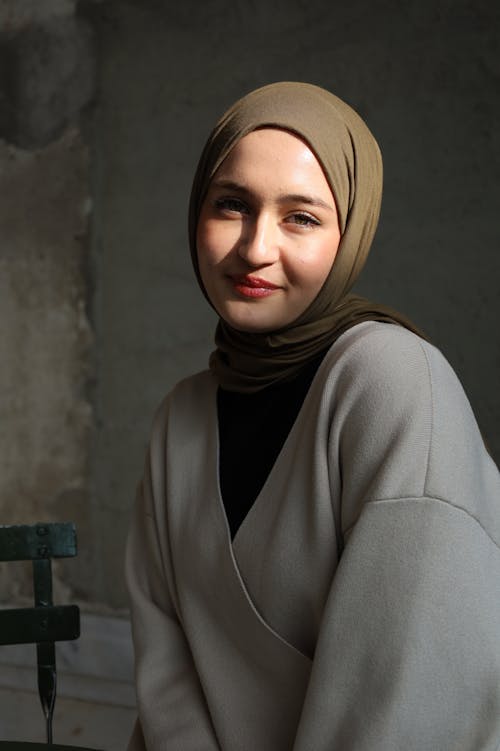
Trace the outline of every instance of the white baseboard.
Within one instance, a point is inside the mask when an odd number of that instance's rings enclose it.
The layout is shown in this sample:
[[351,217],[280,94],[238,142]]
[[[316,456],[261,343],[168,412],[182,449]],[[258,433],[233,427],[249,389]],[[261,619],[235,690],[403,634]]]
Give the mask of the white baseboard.
[[[133,653],[130,626],[128,621],[118,618],[81,614],[81,637],[74,641],[58,642],[56,646],[57,680],[57,694],[65,697],[119,706],[135,707],[135,697],[133,673]],[[0,688],[37,691],[36,651],[34,645],[0,646]]]

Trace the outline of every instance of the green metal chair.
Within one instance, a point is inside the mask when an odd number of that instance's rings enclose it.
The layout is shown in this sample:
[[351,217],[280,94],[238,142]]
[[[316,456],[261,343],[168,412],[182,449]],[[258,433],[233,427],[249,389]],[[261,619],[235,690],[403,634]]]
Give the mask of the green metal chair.
[[33,561],[34,607],[0,610],[0,645],[36,643],[39,693],[46,724],[47,744],[1,741],[0,751],[34,751],[39,747],[46,750],[48,743],[53,751],[71,748],[52,743],[52,721],[56,697],[56,675],[55,642],[78,639],[80,632],[79,608],[74,605],[54,606],[52,599],[52,581],[51,558],[74,557],[77,553],[76,532],[74,523],[40,523],[32,525],[0,526],[0,561]]

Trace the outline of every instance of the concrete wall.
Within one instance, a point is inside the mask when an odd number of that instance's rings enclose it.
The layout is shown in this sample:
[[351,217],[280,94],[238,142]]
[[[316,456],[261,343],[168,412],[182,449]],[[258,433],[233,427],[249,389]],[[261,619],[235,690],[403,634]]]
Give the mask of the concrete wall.
[[[92,385],[95,378],[95,334],[87,316],[92,294],[92,273],[89,249],[90,218],[92,209],[90,145],[84,134],[91,117],[96,84],[95,38],[90,23],[79,14],[73,0],[0,0],[0,425],[0,524],[28,523],[40,520],[74,520],[78,528],[79,557],[54,563],[54,601],[82,604],[81,639],[57,645],[58,693],[55,721],[56,741],[113,749],[125,748],[135,716],[130,629],[126,620],[109,616],[124,613],[102,598],[100,582],[121,574],[120,560],[108,571],[102,553],[102,517],[92,493],[90,450],[95,422]],[[45,728],[37,690],[34,646],[19,645],[0,648],[0,738],[43,741]],[[27,563],[0,564],[0,606],[32,603],[31,567]]]
[[[74,2],[58,0],[39,2],[19,1],[0,4],[0,425],[0,506],[2,523],[32,522],[41,519],[76,520],[83,552],[77,561],[54,566],[56,594],[88,600],[84,584],[92,543],[91,522],[92,506],[89,494],[89,442],[93,410],[86,391],[92,369],[91,350],[93,337],[87,317],[88,216],[91,209],[89,170],[89,150],[82,137],[79,118],[92,99],[95,85],[95,70],[91,28],[86,21],[76,18]],[[0,600],[31,598],[31,574],[27,566],[10,564],[0,569]]]
[[1,386],[0,502],[2,521],[71,518],[80,526],[80,557],[58,571],[59,586],[93,612],[123,614],[126,604],[122,573],[123,548],[131,503],[140,473],[152,414],[163,395],[180,377],[206,366],[215,319],[194,283],[187,247],[186,218],[190,181],[203,141],[218,114],[234,99],[254,87],[277,79],[306,80],[326,86],[351,103],[366,119],[381,144],[385,160],[386,188],[381,226],[359,291],[403,310],[424,328],[452,362],[465,386],[495,457],[500,460],[500,343],[494,327],[499,315],[498,281],[500,269],[497,186],[500,175],[498,10],[496,3],[471,0],[353,1],[346,3],[282,0],[179,2],[112,0],[80,2],[49,0],[0,4],[0,81],[4,105],[0,119],[0,256]]

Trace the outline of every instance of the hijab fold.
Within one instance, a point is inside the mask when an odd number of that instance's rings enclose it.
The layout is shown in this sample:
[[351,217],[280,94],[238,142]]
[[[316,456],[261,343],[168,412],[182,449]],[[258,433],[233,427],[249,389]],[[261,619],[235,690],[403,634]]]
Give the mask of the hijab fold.
[[216,349],[210,357],[210,366],[222,387],[232,391],[255,392],[278,381],[291,379],[306,362],[331,345],[346,330],[362,321],[375,320],[402,325],[422,336],[421,332],[406,318],[394,310],[349,293],[364,266],[378,222],[382,193],[382,160],[377,143],[362,119],[342,100],[320,87],[307,83],[279,82],[257,89],[236,102],[221,118],[210,135],[200,158],[192,188],[189,212],[189,232],[192,261],[201,289],[209,300],[199,273],[196,244],[196,229],[201,207],[211,180],[219,167],[237,142],[251,131],[265,127],[284,129],[301,138],[315,155],[324,172],[336,203],[342,239],[333,266],[318,295],[301,315],[287,326],[273,332],[253,333],[238,331],[220,318],[215,337]]

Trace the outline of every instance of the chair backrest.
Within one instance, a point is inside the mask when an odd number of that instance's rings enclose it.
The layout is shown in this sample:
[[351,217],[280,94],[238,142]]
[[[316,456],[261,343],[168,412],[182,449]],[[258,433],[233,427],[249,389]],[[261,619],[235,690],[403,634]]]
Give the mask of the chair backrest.
[[0,609],[0,645],[31,643],[37,644],[38,683],[39,695],[46,721],[47,743],[52,743],[52,719],[56,696],[56,674],[55,641],[77,639],[80,632],[79,609],[76,605],[54,606],[52,600],[52,583],[51,558],[74,557],[77,552],[75,527],[73,523],[40,523],[32,525],[22,525],[0,526],[0,561],[32,560],[33,568],[34,596],[35,608]]

